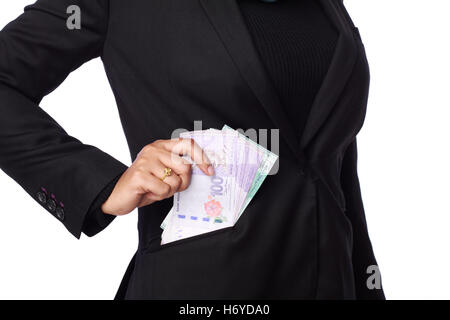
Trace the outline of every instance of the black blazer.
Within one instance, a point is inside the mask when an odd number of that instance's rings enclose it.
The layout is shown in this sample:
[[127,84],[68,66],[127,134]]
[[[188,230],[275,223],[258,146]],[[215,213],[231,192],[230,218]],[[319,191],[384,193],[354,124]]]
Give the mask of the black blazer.
[[[74,236],[79,237],[86,214],[93,200],[110,181],[125,170],[126,166],[93,146],[86,145],[66,133],[39,105],[42,98],[56,88],[68,74],[90,59],[101,56],[117,102],[132,158],[147,144],[157,139],[167,139],[176,128],[192,129],[194,120],[203,120],[203,128],[221,128],[224,124],[243,129],[280,129],[279,172],[268,178],[235,226],[161,246],[159,225],[173,204],[171,198],[139,210],[139,246],[119,289],[117,298],[277,298],[383,298],[383,290],[369,290],[366,285],[368,267],[376,264],[367,230],[356,169],[356,136],[363,123],[368,95],[369,73],[363,43],[341,0],[319,0],[340,35],[331,65],[313,105],[301,140],[285,114],[260,60],[235,0],[39,0],[0,33],[0,167],[51,213],[57,217]],[[67,7],[75,4],[81,8],[81,30],[70,30],[66,27]]]

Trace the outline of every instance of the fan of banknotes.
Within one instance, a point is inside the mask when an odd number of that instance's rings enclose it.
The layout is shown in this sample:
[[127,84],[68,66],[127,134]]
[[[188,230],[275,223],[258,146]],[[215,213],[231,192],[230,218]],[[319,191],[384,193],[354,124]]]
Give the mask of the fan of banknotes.
[[213,129],[181,133],[180,137],[193,139],[204,151],[213,165],[215,170],[214,176],[206,176],[197,166],[193,165],[191,182],[189,188],[174,195],[174,205],[160,226],[163,230],[161,244],[165,244],[186,238],[233,226],[242,214],[258,190],[275,163],[278,156],[232,128],[225,126],[221,130]]

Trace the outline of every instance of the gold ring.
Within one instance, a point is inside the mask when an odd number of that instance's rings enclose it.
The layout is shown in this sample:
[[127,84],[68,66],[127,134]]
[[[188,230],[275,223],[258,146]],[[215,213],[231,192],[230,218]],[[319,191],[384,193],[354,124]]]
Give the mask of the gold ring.
[[172,172],[172,169],[170,168],[165,168],[164,170],[164,174],[162,178],[161,179],[163,182],[165,178],[169,176],[171,176]]

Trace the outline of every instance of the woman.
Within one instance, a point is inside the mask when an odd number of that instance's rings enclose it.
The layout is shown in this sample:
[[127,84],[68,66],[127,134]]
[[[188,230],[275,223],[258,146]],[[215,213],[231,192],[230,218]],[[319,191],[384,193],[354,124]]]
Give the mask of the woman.
[[[139,247],[128,268],[116,297],[120,299],[197,299],[244,298],[371,299],[384,298],[382,289],[367,285],[368,269],[376,265],[367,230],[356,171],[356,136],[363,123],[368,94],[369,74],[363,43],[341,0],[281,0],[275,1],[237,0],[39,0],[0,33],[0,49],[0,167],[77,237],[83,232],[91,237],[105,228],[115,216],[126,214],[139,207]],[[279,172],[268,178],[234,227],[162,245],[160,224],[172,205],[171,196],[189,186],[190,167],[174,154],[199,154],[193,159],[207,175],[215,174],[197,146],[186,140],[181,142],[167,139],[176,128],[191,128],[194,120],[202,120],[203,127],[221,128],[225,123],[235,128],[280,129]],[[107,154],[70,136],[38,106],[41,99],[57,87],[70,72],[88,60],[101,56],[115,96],[133,160],[129,168]],[[67,7],[77,5],[81,14],[80,29],[67,28]],[[175,173],[161,180],[166,167]]]

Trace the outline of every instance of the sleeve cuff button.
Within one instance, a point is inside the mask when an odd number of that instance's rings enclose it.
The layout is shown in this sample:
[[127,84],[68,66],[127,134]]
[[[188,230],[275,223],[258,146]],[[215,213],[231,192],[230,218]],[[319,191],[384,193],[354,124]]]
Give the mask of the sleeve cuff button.
[[56,213],[55,211],[56,216],[59,220],[63,221],[65,217],[65,213],[63,208],[59,207],[57,208],[56,209]]
[[42,204],[45,204],[47,201],[47,195],[42,191],[41,191],[37,193],[37,197],[38,201]]
[[56,208],[56,206],[57,206],[55,201],[52,199],[50,199],[47,203],[47,209],[51,211],[52,212],[54,212]]

